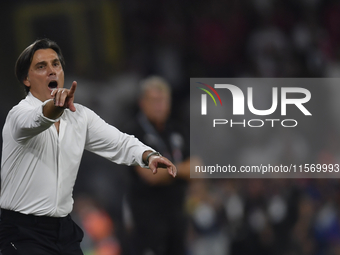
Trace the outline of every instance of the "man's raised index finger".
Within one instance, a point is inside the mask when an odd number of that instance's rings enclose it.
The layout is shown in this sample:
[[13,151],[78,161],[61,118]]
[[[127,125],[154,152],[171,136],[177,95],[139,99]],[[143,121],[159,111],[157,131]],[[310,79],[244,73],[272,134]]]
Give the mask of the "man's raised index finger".
[[74,80],[70,89],[69,96],[73,96],[75,92],[77,86],[77,82],[75,81]]

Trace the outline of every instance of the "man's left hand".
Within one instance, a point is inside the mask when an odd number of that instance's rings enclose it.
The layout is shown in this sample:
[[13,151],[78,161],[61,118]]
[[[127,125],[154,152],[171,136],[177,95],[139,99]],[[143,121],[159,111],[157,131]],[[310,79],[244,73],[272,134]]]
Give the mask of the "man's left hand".
[[158,156],[154,155],[155,156],[151,156],[149,160],[149,167],[153,174],[156,174],[157,172],[157,168],[166,168],[169,174],[175,177],[177,173],[177,169],[175,165],[169,160],[166,158],[162,156]]

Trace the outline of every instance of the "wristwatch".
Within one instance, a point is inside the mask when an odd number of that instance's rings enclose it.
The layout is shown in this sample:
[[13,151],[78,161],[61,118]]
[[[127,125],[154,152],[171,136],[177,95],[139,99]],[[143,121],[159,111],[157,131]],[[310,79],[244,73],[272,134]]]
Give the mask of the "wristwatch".
[[149,166],[149,158],[152,156],[156,156],[154,155],[159,156],[163,156],[158,152],[154,151],[154,152],[149,153],[146,158],[145,160],[146,164],[146,166]]

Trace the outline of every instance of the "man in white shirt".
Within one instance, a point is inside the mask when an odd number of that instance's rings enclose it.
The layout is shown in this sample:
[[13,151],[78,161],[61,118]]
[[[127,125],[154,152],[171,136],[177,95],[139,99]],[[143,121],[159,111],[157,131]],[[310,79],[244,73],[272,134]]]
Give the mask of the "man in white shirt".
[[0,204],[1,210],[0,233],[0,248],[3,255],[18,254],[32,255],[47,254],[83,254],[80,248],[83,232],[72,220],[69,215],[73,206],[72,192],[84,148],[118,164],[137,165],[148,168],[155,174],[159,167],[166,168],[169,174],[175,177],[177,172],[176,167],[167,159],[134,137],[123,133],[106,123],[92,111],[84,106],[74,103],[74,99],[77,83],[74,81],[70,89],[64,88],[64,60],[60,49],[56,43],[48,39],[43,39],[35,42],[24,50],[19,57],[16,64],[16,74],[19,81],[25,85],[27,97],[9,111],[3,130],[3,145],[1,175],[1,187]]

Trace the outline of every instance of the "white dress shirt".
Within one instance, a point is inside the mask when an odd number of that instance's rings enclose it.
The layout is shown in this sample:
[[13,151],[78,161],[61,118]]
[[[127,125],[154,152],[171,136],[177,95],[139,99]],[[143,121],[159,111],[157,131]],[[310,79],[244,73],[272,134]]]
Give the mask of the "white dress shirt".
[[[84,148],[114,162],[120,164],[134,165],[138,164],[145,167],[142,161],[142,155],[145,150],[154,150],[145,145],[133,136],[121,132],[114,127],[106,123],[91,110],[79,104],[75,104],[76,111],[72,112],[66,108],[60,118],[55,120],[46,118],[42,112],[43,107],[48,101],[42,102],[29,93],[26,98],[10,110],[3,129],[3,145],[1,171],[1,184],[0,207],[6,209],[28,214],[40,216],[64,217],[72,211],[73,203],[72,193]],[[59,135],[54,123],[60,120]]]

